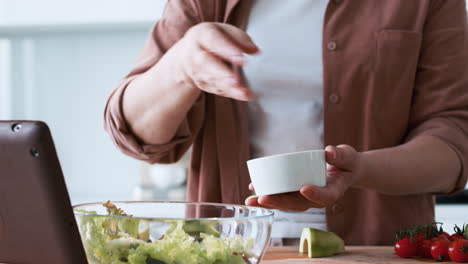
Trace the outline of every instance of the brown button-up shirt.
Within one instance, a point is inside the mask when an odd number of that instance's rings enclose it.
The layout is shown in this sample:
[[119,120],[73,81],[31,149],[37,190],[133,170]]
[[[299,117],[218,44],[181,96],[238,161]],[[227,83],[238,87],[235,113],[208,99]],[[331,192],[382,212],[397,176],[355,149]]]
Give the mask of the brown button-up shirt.
[[[422,0],[414,1],[392,0],[338,0],[330,1],[325,14],[323,39],[324,84],[324,123],[325,145],[349,144],[360,151],[396,146],[421,135],[435,136],[446,142],[458,155],[462,164],[462,170],[454,191],[464,188],[468,175],[468,40],[465,0]],[[127,154],[152,163],[175,162],[193,144],[188,191],[189,200],[231,203],[242,203],[249,194],[247,187],[250,181],[246,165],[249,156],[248,117],[245,103],[203,92],[170,142],[160,145],[143,144],[131,133],[123,115],[121,100],[127,84],[156,64],[161,57],[192,26],[201,22],[226,22],[245,29],[251,4],[251,0],[169,0],[161,19],[154,27],[139,59],[129,74],[110,95],[105,111],[105,126],[115,143]],[[434,200],[432,194],[424,193],[399,196],[384,195],[373,190],[350,188],[337,203],[327,209],[327,227],[343,237],[348,244],[389,244],[393,242],[394,232],[402,227],[434,221]]]

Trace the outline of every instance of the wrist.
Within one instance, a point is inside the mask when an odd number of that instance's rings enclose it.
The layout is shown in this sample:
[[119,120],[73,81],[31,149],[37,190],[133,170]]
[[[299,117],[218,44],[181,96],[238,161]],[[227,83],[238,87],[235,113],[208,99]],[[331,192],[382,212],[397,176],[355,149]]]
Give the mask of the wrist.
[[158,67],[163,76],[164,74],[168,79],[169,87],[173,87],[180,91],[183,96],[181,96],[187,98],[191,98],[195,99],[189,101],[195,101],[200,95],[201,91],[190,76],[186,69],[186,66],[184,65],[183,56],[180,56],[182,52],[179,51],[176,46],[180,43],[176,43],[161,59],[154,67]]
[[353,184],[353,186],[358,187],[363,187],[367,181],[367,180],[371,166],[371,160],[372,162],[371,156],[369,152],[358,152],[357,155],[357,160],[356,164],[357,164],[355,172],[355,180]]

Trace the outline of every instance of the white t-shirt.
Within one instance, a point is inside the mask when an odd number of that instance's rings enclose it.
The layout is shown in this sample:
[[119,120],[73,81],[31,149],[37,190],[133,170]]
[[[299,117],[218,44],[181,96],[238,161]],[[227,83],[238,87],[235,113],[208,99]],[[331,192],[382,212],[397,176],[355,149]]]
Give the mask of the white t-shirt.
[[[322,44],[323,18],[329,0],[295,0],[291,1],[277,0],[255,0],[248,21],[247,32],[260,49],[260,54],[248,57],[246,66],[242,69],[249,87],[257,98],[249,104],[249,127],[251,151],[253,158],[291,152],[323,148],[323,81]],[[290,238],[299,237],[303,227],[314,227],[326,230],[325,213],[323,209],[311,209],[302,213],[275,211],[276,215],[272,233],[273,238]]]

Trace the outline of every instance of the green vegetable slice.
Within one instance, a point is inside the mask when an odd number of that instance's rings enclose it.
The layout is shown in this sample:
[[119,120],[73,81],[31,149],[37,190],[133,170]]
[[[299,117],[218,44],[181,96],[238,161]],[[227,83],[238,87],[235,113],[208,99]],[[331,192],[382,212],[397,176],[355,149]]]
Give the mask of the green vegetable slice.
[[344,245],[344,241],[338,236],[334,233],[312,228],[304,228],[301,235],[299,251],[301,253],[307,252],[309,258],[324,257],[331,256],[345,251]]

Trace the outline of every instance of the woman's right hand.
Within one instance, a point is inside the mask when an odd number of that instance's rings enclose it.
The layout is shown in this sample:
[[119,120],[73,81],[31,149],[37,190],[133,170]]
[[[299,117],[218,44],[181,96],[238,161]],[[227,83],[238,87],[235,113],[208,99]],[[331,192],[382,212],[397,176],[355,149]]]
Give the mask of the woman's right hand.
[[205,22],[193,26],[185,35],[170,51],[175,58],[173,61],[182,72],[184,76],[185,81],[190,83],[195,87],[206,92],[243,101],[247,101],[253,98],[251,91],[245,86],[227,63],[230,63],[237,66],[243,66],[245,62],[245,58],[244,53],[251,54],[256,54],[259,50],[248,35],[240,29],[228,24]]
[[[140,141],[149,144],[165,144],[171,140],[188,112],[199,97],[202,90],[206,92],[239,100],[247,101],[252,99],[252,94],[245,86],[229,64],[241,66],[245,63],[244,53],[251,54],[258,53],[258,49],[247,34],[243,31],[233,26],[219,23],[201,23],[188,30],[183,37],[166,52],[155,65],[129,83],[123,98],[123,111],[131,130]],[[154,44],[152,49],[158,48]]]

